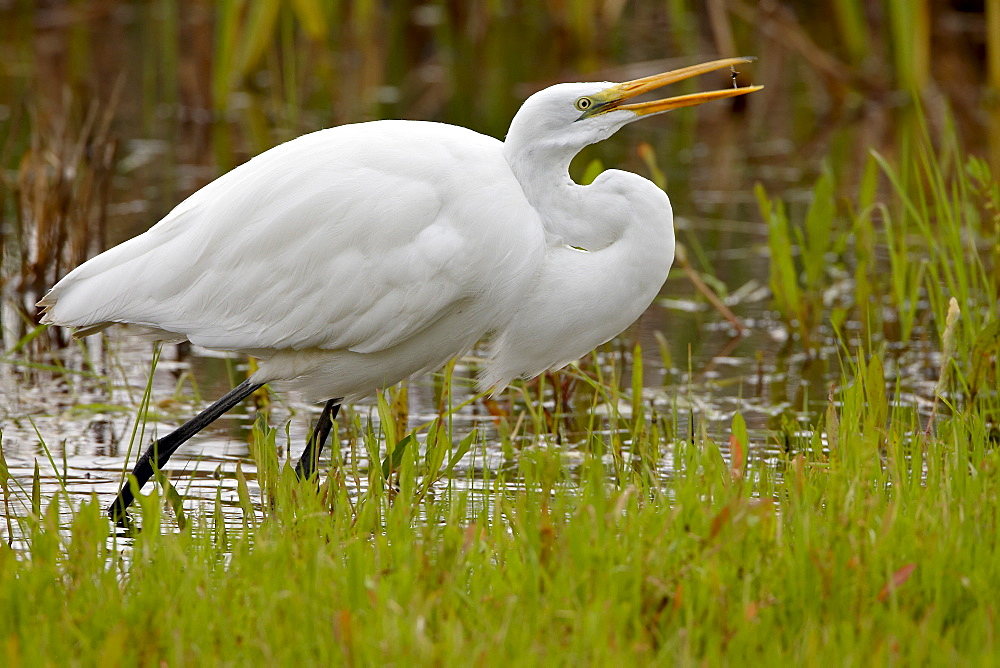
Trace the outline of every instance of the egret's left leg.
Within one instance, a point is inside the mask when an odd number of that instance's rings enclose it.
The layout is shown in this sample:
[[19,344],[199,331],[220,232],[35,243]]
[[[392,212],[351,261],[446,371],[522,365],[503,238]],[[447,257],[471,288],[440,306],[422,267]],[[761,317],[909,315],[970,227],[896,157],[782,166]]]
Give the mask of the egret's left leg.
[[310,477],[316,470],[320,454],[331,431],[333,423],[338,414],[342,399],[336,398],[330,400],[325,404],[318,421],[311,435],[295,469],[297,476],[301,479]]
[[[263,385],[247,379],[220,399],[177,429],[152,443],[138,461],[131,474],[140,489],[154,474],[155,470],[162,469],[176,449],[226,412],[248,397]],[[126,479],[114,502],[108,509],[109,518],[119,526],[125,528],[131,526],[126,511],[135,498],[130,481]]]

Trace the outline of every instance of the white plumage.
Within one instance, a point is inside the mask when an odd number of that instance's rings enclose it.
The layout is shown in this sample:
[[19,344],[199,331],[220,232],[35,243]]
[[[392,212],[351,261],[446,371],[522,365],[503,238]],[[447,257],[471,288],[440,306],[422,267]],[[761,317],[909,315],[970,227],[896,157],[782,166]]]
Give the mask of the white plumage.
[[[637,118],[757,90],[750,86],[626,105],[627,100],[665,84],[747,60],[726,59],[625,83],[559,84],[535,94],[518,110],[504,143],[456,126],[416,121],[381,121],[343,126],[306,135],[265,152],[193,194],[147,232],[91,259],[60,280],[43,300],[43,322],[79,328],[82,335],[117,323],[134,324],[164,340],[186,340],[206,348],[242,352],[263,360],[249,381],[174,434],[160,465],[179,444],[263,382],[294,387],[312,399],[355,399],[439,365],[489,336],[492,340],[480,387],[501,388],[517,376],[530,377],[573,360],[621,332],[649,306],[667,276],[674,254],[672,211],[666,195],[652,183],[634,174],[610,170],[585,187],[570,181],[569,162],[586,145],[600,141]],[[155,443],[135,470],[138,478],[148,475]],[[122,514],[132,498],[123,489]]]

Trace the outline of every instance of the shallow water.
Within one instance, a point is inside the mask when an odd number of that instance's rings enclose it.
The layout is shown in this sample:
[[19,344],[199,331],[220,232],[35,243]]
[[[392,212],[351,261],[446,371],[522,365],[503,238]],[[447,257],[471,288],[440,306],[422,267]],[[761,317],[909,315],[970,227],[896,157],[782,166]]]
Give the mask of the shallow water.
[[[190,192],[248,157],[296,134],[335,124],[384,117],[423,118],[461,124],[498,137],[526,94],[559,80],[621,80],[713,57],[718,51],[699,12],[691,12],[687,29],[640,2],[594,32],[553,26],[551,15],[453,16],[435,5],[415,6],[382,17],[392,39],[345,22],[343,39],[319,48],[299,35],[292,44],[274,48],[256,69],[212,100],[219,65],[212,51],[214,24],[197,13],[178,17],[172,3],[110,3],[86,12],[72,6],[41,10],[0,5],[0,47],[9,66],[0,75],[0,124],[9,138],[1,155],[12,184],[24,170],[23,156],[44,155],[44,165],[94,171],[99,143],[91,137],[82,163],[62,163],[55,136],[62,127],[70,139],[80,134],[88,103],[109,111],[116,156],[103,201],[76,185],[68,193],[100,213],[100,231],[84,239],[91,253],[145,230]],[[801,217],[824,161],[836,171],[842,196],[850,197],[869,147],[891,153],[907,111],[890,93],[842,108],[789,45],[758,28],[748,27],[747,50],[762,57],[741,76],[768,87],[745,101],[690,110],[633,125],[582,154],[572,168],[578,179],[591,161],[653,175],[637,147],[648,144],[674,204],[677,233],[695,267],[717,280],[725,302],[748,329],[742,336],[696,292],[684,272],[675,266],[656,304],[625,334],[601,349],[599,362],[629,375],[629,355],[637,342],[644,352],[644,403],[669,418],[674,442],[701,428],[725,450],[732,416],[739,410],[747,420],[755,456],[774,457],[788,446],[786,434],[806,436],[841,377],[840,350],[828,329],[818,351],[808,352],[771,310],[766,234],[752,192],[756,183],[788,202],[792,218]],[[39,291],[55,277],[28,281],[12,275],[19,250],[8,242],[4,248],[3,360],[0,366],[0,424],[3,452],[16,490],[10,514],[23,517],[36,464],[44,500],[63,486],[74,497],[97,494],[105,505],[117,490],[134,429],[143,425],[131,456],[244,378],[244,360],[166,345],[152,381],[151,410],[143,424],[137,418],[152,356],[151,345],[120,334],[49,352],[32,343],[20,349]],[[171,461],[172,480],[190,500],[221,498],[238,518],[234,473],[239,462],[253,485],[255,474],[246,443],[256,410],[242,406],[181,448]],[[889,359],[905,398],[927,411],[935,360],[920,333]],[[493,415],[475,401],[453,418],[456,439],[476,428],[483,436],[465,463],[474,487],[477,467],[502,467],[506,460],[496,444]],[[267,417],[296,456],[320,407],[278,396]],[[427,423],[436,413],[434,379],[424,376],[410,385],[410,427]],[[0,201],[5,239],[27,244],[13,196]],[[849,260],[830,268],[842,274],[824,299],[836,304],[853,290]],[[978,31],[971,31],[966,52],[951,55],[978,77]],[[958,114],[959,132],[985,142],[992,134]],[[572,462],[574,429],[583,418],[568,415],[561,445]],[[340,420],[377,419],[370,402],[353,406]],[[728,84],[726,73],[697,82],[704,89]],[[668,439],[659,472],[669,478],[672,448]],[[459,382],[454,393],[456,403],[468,399],[468,383]],[[822,41],[823,22],[804,27]],[[291,69],[296,86],[278,85]],[[859,336],[860,324],[847,322],[844,329]],[[946,81],[935,95],[951,95]],[[690,56],[692,44],[708,57]],[[514,398],[500,402],[517,412]],[[657,334],[665,339],[666,361]]]
[[[96,493],[105,507],[117,492],[138,420],[142,431],[130,453],[133,460],[155,435],[165,434],[229,389],[246,371],[245,360],[195,348],[185,352],[167,344],[153,375],[150,413],[142,424],[139,409],[152,358],[152,345],[120,333],[113,333],[106,348],[97,341],[87,347],[93,367],[85,361],[84,348],[70,348],[62,353],[64,367],[79,371],[94,368],[99,376],[27,370],[12,364],[0,365],[0,402],[4,406],[2,448],[11,474],[21,489],[15,496],[22,507],[27,501],[34,469],[38,466],[43,500],[64,487],[73,497],[84,498]],[[736,337],[727,321],[698,301],[681,296],[686,279],[681,275],[668,281],[665,296],[621,340],[605,345],[599,357],[603,366],[627,366],[634,340],[644,346],[644,405],[669,418],[674,433],[662,445],[658,471],[665,481],[671,476],[674,448],[696,429],[703,429],[727,457],[729,428],[735,411],[743,415],[751,435],[751,456],[772,460],[786,452],[790,420],[792,434],[808,442],[811,427],[827,406],[828,394],[840,377],[836,346],[829,344],[816,356],[789,350],[787,331],[766,310],[769,297],[754,281],[731,306],[748,331]],[[246,476],[255,505],[260,503],[255,467],[247,444],[257,411],[251,404],[238,407],[179,449],[169,464],[170,477],[190,508],[219,498],[230,521],[242,522],[235,477],[238,463]],[[481,436],[458,469],[471,490],[481,485],[484,466],[494,473],[514,463],[503,454],[496,436],[494,416],[476,401],[452,416],[455,442],[476,428]],[[306,404],[293,395],[272,397],[266,420],[278,430],[279,457],[295,462],[321,406]],[[437,415],[434,375],[414,379],[409,385],[410,427],[425,425]],[[573,469],[581,436],[572,428],[587,425],[586,405],[580,413],[565,415],[564,438],[546,438],[547,447],[562,447],[567,466]],[[915,368],[907,373],[903,389],[914,397],[931,396],[935,379],[921,377],[925,360],[910,359]],[[357,455],[361,478],[345,480],[353,494],[365,491],[368,457],[343,442],[340,456],[345,462]],[[372,399],[344,409],[338,423],[379,421]],[[458,365],[452,403],[461,404],[471,397],[472,369]],[[656,331],[666,333],[674,366],[666,369],[657,347]],[[595,411],[606,417],[614,408],[602,402]],[[899,359],[901,366],[917,353],[907,350]],[[521,408],[510,403],[512,423]],[[516,402],[517,393],[511,390],[504,402]],[[624,404],[617,409],[627,417],[632,407]],[[15,504],[14,515],[21,516],[28,510]],[[194,377],[200,398],[195,397],[190,379]],[[556,409],[550,395],[547,410]],[[329,464],[329,451],[320,466]]]

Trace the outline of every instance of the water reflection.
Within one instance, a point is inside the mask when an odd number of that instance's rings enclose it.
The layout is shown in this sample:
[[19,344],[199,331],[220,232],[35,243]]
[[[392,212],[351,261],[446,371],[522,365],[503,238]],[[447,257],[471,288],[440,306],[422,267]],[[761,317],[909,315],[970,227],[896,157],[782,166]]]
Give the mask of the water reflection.
[[[850,193],[871,147],[892,154],[898,137],[919,123],[907,94],[899,93],[893,64],[871,53],[892,51],[890,41],[829,46],[830,19],[809,3],[709,3],[729,10],[711,15],[697,3],[550,3],[534,11],[501,3],[369,3],[371,16],[340,2],[324,16],[307,21],[283,8],[271,33],[254,35],[243,15],[231,15],[208,1],[0,4],[0,45],[5,66],[0,73],[0,157],[7,172],[2,195],[4,349],[12,363],[0,364],[0,420],[5,458],[15,481],[28,486],[37,461],[46,498],[64,482],[72,494],[110,496],[116,491],[149,369],[150,345],[122,337],[64,347],[63,333],[52,330],[28,342],[40,292],[80,259],[146,229],[180,200],[219,174],[276,143],[320,127],[384,117],[417,118],[457,123],[501,138],[519,104],[529,93],[558,80],[624,80],[698,60],[697,54],[751,53],[761,58],[742,75],[768,87],[743,106],[718,104],[623,130],[614,140],[588,148],[572,166],[577,178],[593,160],[648,175],[660,169],[674,204],[678,234],[696,269],[717,282],[727,304],[749,329],[743,337],[699,296],[681,270],[675,268],[659,299],[634,327],[603,349],[604,360],[628,379],[630,354],[638,342],[644,353],[645,403],[669,418],[672,438],[679,441],[701,426],[725,448],[728,423],[741,410],[762,454],[780,450],[789,421],[816,421],[840,375],[841,350],[829,329],[809,352],[770,310],[766,227],[759,220],[752,186],[758,182],[800,210],[811,196],[811,184],[824,162],[836,169],[839,187]],[[997,143],[996,106],[987,108],[982,59],[986,41],[980,15],[940,2],[941,19],[931,26],[938,51],[926,97],[930,125],[943,126],[942,99],[957,100],[958,129],[973,150],[986,151],[977,141]],[[242,361],[167,346],[152,383],[152,410],[135,450],[195,412],[202,400],[219,397],[243,374]],[[174,480],[190,497],[234,502],[236,461],[254,478],[245,443],[255,407],[242,407],[175,455]],[[928,396],[926,352],[918,345],[892,351],[907,396]],[[511,458],[488,443],[495,423],[483,404],[474,403],[456,417],[458,437],[478,426],[487,445],[477,461],[500,467]],[[287,431],[293,449],[304,443],[313,410],[291,399],[271,406],[270,423]],[[587,426],[591,402],[582,393],[570,408],[550,400],[567,447]],[[433,379],[423,377],[411,388],[411,426],[424,423],[437,405]],[[887,17],[868,7],[866,37],[885,36]],[[869,327],[849,320],[843,330],[859,338]],[[670,443],[665,446],[661,474],[670,473]],[[468,385],[458,383],[455,402],[467,399]],[[372,414],[369,403],[344,416]],[[688,85],[709,88],[719,83],[705,80]]]

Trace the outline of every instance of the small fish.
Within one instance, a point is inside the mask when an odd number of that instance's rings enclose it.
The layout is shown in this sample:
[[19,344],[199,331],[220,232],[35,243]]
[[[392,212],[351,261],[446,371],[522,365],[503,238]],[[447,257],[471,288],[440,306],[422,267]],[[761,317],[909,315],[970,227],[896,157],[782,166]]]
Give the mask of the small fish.
[[738,88],[737,77],[741,73],[735,70],[735,66],[731,66],[731,77],[733,88]]

